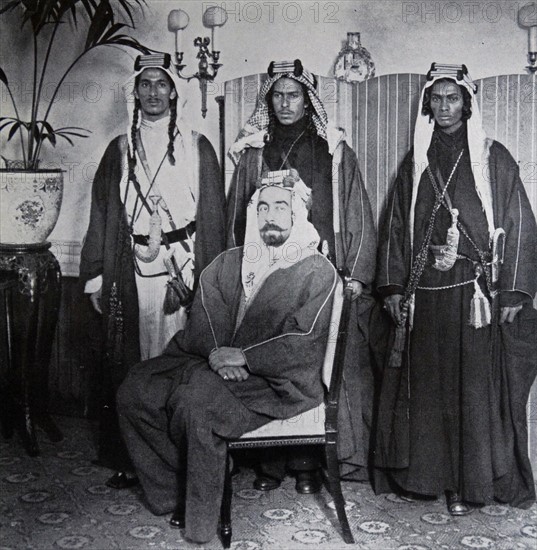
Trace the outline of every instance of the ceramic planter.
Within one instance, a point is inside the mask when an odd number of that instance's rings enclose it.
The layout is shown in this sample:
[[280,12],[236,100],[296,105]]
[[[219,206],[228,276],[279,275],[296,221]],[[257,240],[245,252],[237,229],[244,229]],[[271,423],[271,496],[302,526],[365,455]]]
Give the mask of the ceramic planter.
[[39,170],[35,171],[3,169],[0,172],[0,244],[34,244],[44,242],[53,230],[59,215],[63,192],[63,170]]

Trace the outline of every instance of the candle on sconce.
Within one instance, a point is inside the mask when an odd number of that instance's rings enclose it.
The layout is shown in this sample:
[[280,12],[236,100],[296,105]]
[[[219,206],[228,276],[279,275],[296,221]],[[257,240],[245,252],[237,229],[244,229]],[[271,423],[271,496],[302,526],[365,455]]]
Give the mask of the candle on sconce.
[[175,33],[175,50],[176,52],[180,52],[182,51],[181,44],[181,38],[182,34],[180,33],[182,32],[181,30],[177,30]]
[[529,40],[528,51],[531,52],[537,52],[537,26],[531,26],[529,30]]

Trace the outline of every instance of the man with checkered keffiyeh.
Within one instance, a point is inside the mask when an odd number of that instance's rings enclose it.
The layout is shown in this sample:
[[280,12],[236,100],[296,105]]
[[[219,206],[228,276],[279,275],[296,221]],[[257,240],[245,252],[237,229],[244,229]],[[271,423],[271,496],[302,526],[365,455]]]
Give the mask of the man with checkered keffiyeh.
[[[349,348],[346,355],[345,376],[340,417],[341,425],[340,458],[342,474],[365,480],[367,473],[371,399],[361,397],[372,393],[372,378],[367,350],[368,320],[371,302],[367,289],[374,277],[376,241],[371,209],[355,154],[346,143],[343,130],[329,126],[327,115],[317,91],[317,79],[296,60],[270,63],[268,77],[260,89],[255,110],[228,153],[236,165],[230,189],[227,211],[227,247],[243,245],[247,203],[258,186],[264,173],[295,168],[304,184],[313,191],[310,219],[321,237],[320,249],[342,273],[352,278],[354,307],[349,336]],[[278,486],[283,474],[283,461],[275,460],[263,465],[263,473],[254,484],[258,489],[269,490]],[[297,491],[304,493],[320,490],[319,480],[303,472],[314,467],[310,461],[300,458],[289,465],[298,472]]]

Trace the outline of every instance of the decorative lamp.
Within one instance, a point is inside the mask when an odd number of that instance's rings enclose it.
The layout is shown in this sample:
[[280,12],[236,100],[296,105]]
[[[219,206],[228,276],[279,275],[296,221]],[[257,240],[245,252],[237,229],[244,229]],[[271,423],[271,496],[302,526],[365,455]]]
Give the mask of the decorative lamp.
[[[202,21],[204,26],[211,29],[211,38],[205,37],[203,38],[199,37],[195,38],[193,43],[196,48],[198,48],[197,59],[199,59],[198,68],[198,72],[189,76],[182,74],[186,66],[183,62],[183,57],[184,53],[181,48],[181,31],[186,28],[189,22],[189,15],[184,11],[179,9],[170,11],[168,18],[168,30],[175,33],[175,44],[176,48],[175,59],[175,66],[179,77],[188,81],[194,79],[198,79],[201,93],[201,110],[203,118],[206,118],[207,108],[207,83],[215,79],[219,69],[222,65],[219,62],[220,51],[215,51],[215,29],[222,26],[226,23],[228,16],[226,10],[218,6],[210,6],[203,14]],[[212,43],[212,48],[209,52],[209,47]]]
[[334,66],[334,74],[338,80],[342,80],[348,82],[361,82],[366,80],[375,76],[375,65],[368,50],[361,45],[359,32],[347,32],[347,42],[339,53]]
[[211,6],[204,12],[202,20],[204,26],[211,29],[211,38],[213,52],[215,49],[215,28],[223,26],[227,22],[228,16],[226,10],[218,6]]
[[176,53],[181,51],[181,31],[187,27],[189,23],[189,16],[185,11],[180,9],[176,9],[169,12],[168,19],[168,30],[175,33],[175,49]]
[[531,73],[535,73],[537,70],[537,2],[532,2],[519,9],[518,16],[518,21],[520,26],[528,29],[529,36],[528,39],[528,52],[529,64],[527,68]]

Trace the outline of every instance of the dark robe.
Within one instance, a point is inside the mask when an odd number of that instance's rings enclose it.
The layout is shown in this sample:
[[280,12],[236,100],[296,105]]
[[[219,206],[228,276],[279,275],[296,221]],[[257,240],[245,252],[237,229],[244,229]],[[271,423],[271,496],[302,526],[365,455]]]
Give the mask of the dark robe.
[[[375,455],[375,464],[382,469],[377,477],[377,492],[401,489],[427,495],[439,495],[447,490],[459,492],[465,502],[490,503],[494,498],[517,506],[528,507],[536,498],[527,450],[526,402],[537,368],[536,313],[530,303],[537,289],[537,232],[531,208],[519,176],[518,166],[504,146],[491,142],[489,164],[495,226],[506,230],[505,257],[498,284],[499,296],[492,300],[493,324],[477,329],[469,325],[470,307],[474,293],[475,264],[480,262],[476,248],[489,254],[488,226],[472,175],[465,124],[452,135],[436,130],[427,155],[433,173],[439,172],[446,183],[461,149],[464,154],[447,190],[470,239],[461,233],[458,252],[462,256],[449,271],[435,270],[431,252],[416,293],[413,326],[404,356],[402,368],[385,368],[380,397]],[[404,160],[395,183],[380,236],[377,285],[380,295],[403,294],[410,272],[409,214],[411,201],[413,156],[411,151]],[[436,196],[426,170],[420,180],[415,210],[414,255],[420,249]],[[442,207],[438,212],[431,241],[433,245],[444,244],[451,221],[450,213]],[[520,303],[525,305],[513,324],[498,325],[499,306],[513,306]],[[491,299],[482,275],[479,279],[482,291]]]
[[[150,508],[156,514],[171,512],[186,494],[186,536],[199,542],[208,541],[215,535],[222,496],[226,453],[225,438],[235,438],[276,418],[281,419],[292,417],[321,403],[324,395],[321,372],[329,332],[333,297],[338,275],[329,262],[319,254],[307,257],[286,269],[276,270],[268,276],[237,327],[239,306],[244,298],[241,280],[242,248],[235,248],[220,255],[202,274],[190,316],[184,331],[178,332],[162,356],[144,362],[131,369],[118,393],[118,409],[122,431]],[[227,346],[243,349],[250,377],[241,382],[226,381],[210,369],[207,361],[212,349]]]
[[[102,322],[106,353],[102,383],[104,407],[102,423],[106,428],[103,432],[98,458],[102,463],[115,469],[123,469],[129,465],[126,453],[120,451],[119,432],[112,427],[117,424],[114,408],[114,396],[129,368],[140,361],[137,288],[135,280],[134,261],[126,211],[120,197],[120,184],[127,143],[124,135],[116,138],[109,144],[98,167],[93,183],[90,222],[81,253],[80,280],[82,284],[102,274],[103,279],[102,296],[101,302],[103,311]],[[213,147],[204,136],[193,132],[193,141],[199,149],[199,196],[197,206],[195,247],[195,275],[200,273],[224,248],[225,199],[218,162]],[[114,283],[118,289],[122,308],[122,332],[113,341],[108,341],[110,293]]]
[[[275,124],[273,140],[262,149],[247,148],[243,153],[233,175],[227,204],[227,231],[228,247],[243,244],[247,203],[259,184],[262,171],[295,168],[306,185],[312,189],[311,221],[328,247],[329,257],[336,267],[364,285],[364,294],[352,304],[348,333],[348,344],[345,356],[344,378],[340,395],[338,448],[341,476],[362,480],[368,479],[369,447],[372,418],[374,378],[369,355],[369,318],[373,303],[370,290],[375,271],[376,237],[371,208],[355,154],[344,141],[340,141],[332,155],[327,142],[316,134],[315,129],[307,127],[308,119],[304,118],[292,125]],[[338,179],[338,199],[334,206],[333,183]],[[334,233],[332,217],[337,214],[339,221],[339,231]],[[281,477],[277,472],[280,468],[276,466],[265,472],[277,477]],[[282,162],[288,152],[286,163]]]

